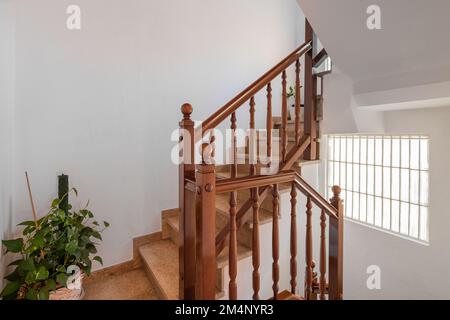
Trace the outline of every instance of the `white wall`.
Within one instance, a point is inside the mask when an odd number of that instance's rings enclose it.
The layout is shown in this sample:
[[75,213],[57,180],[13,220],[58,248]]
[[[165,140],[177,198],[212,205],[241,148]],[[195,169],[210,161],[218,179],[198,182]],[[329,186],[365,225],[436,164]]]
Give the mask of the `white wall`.
[[375,132],[381,133],[384,132],[383,113],[379,111],[370,110],[358,107],[353,92],[353,82],[349,76],[336,67],[333,67],[332,73],[325,76],[324,81],[324,118],[321,124],[322,134],[328,134],[364,132],[364,133]]
[[[12,173],[13,145],[13,115],[14,93],[14,42],[13,38],[14,32],[14,8],[12,0],[0,0],[0,40],[0,79],[0,240],[9,238],[12,234],[12,194],[13,190],[11,177]],[[0,250],[0,288],[3,288],[4,267],[7,261],[3,255],[4,250]]]
[[[17,213],[15,223],[30,216],[23,176],[25,170],[29,171],[39,213],[44,214],[56,192],[56,175],[62,171],[70,176],[71,184],[79,189],[82,204],[90,197],[91,208],[99,219],[111,221],[111,228],[104,235],[104,242],[100,250],[106,266],[131,259],[132,238],[160,230],[160,210],[177,206],[177,167],[170,163],[170,136],[181,117],[179,109],[182,103],[189,102],[194,106],[194,119],[204,119],[291,51],[299,43],[298,36],[303,35],[300,12],[295,0],[280,1],[276,0],[194,0],[136,1],[108,0],[88,1],[47,0],[35,1],[17,0],[16,49],[16,155],[14,178],[17,182],[15,208]],[[82,11],[82,31],[70,31],[65,28],[66,8],[70,4],[79,4]],[[237,117],[242,124],[248,111],[242,111]]]
[[[392,132],[404,134],[428,134],[430,138],[430,193],[429,224],[430,245],[426,246],[349,222],[345,226],[345,280],[346,298],[361,299],[450,299],[450,258],[448,246],[450,242],[450,217],[448,207],[448,196],[450,192],[450,155],[448,139],[450,132],[448,124],[450,120],[450,107],[432,109],[385,112],[385,120],[386,132]],[[373,264],[380,266],[382,274],[382,289],[370,291],[366,288],[366,267]]]

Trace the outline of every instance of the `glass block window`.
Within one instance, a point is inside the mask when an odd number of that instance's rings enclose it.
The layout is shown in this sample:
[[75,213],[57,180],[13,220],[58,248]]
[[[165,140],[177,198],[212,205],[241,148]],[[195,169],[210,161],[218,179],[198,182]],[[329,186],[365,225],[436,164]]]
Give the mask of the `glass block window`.
[[334,185],[339,185],[342,189],[341,195],[344,200],[346,218],[361,223],[423,242],[429,242],[428,229],[429,212],[428,207],[429,183],[429,138],[425,136],[335,135],[328,135],[328,152],[327,171],[328,191]]

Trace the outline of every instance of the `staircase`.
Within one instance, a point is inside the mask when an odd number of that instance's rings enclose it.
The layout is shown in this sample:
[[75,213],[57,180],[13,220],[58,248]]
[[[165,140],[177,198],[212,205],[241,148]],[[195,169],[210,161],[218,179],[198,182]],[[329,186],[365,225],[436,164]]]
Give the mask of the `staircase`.
[[[162,211],[162,239],[140,247],[139,252],[150,279],[157,289],[160,299],[179,300],[179,270],[178,253],[180,232],[179,215],[179,208]],[[252,257],[252,235],[253,221],[249,220],[239,231],[237,238],[237,261]],[[224,288],[225,268],[228,264],[229,247],[225,247],[217,257],[216,280],[216,299],[224,299]],[[229,207],[229,196],[219,193],[216,197],[216,235],[227,226]],[[259,211],[259,225],[271,224],[273,216],[272,199],[268,197],[261,203]],[[225,179],[230,178],[230,170],[228,165],[216,166],[216,179]],[[250,198],[248,190],[237,191],[237,208]],[[249,171],[249,164],[238,164],[236,177],[245,177]],[[302,299],[286,290],[279,293],[279,299],[292,300]],[[294,165],[296,172],[300,173],[303,165],[314,164],[318,161],[298,160]],[[249,147],[238,149],[237,157],[248,160],[249,152]],[[280,195],[291,191],[291,185],[282,183],[279,188]],[[274,117],[273,129],[281,128],[281,117]],[[293,129],[288,131],[288,141],[293,142],[295,138],[295,133]],[[293,128],[294,121],[288,121],[288,127]]]
[[[201,126],[195,128],[191,116],[193,109],[188,103],[182,106],[183,118],[180,123],[179,209],[165,211],[162,215],[162,239],[140,247],[139,252],[150,277],[162,299],[237,299],[238,262],[251,258],[253,299],[311,300],[316,299],[342,299],[343,249],[343,208],[339,187],[332,188],[334,196],[330,203],[302,179],[301,166],[319,160],[320,127],[319,106],[322,97],[316,94],[318,81],[327,73],[314,74],[314,68],[320,66],[327,55],[325,49],[313,57],[313,30],[306,21],[306,42],[203,122]],[[286,236],[280,233],[280,196],[286,193],[290,200],[290,287],[280,291],[280,237]],[[297,205],[300,194],[306,197],[306,229],[304,234],[306,243],[305,254],[305,280],[302,297],[297,282],[297,244],[298,240],[297,219]],[[226,119],[230,119],[231,137],[231,163],[220,164],[216,159],[216,130]],[[237,146],[237,122],[236,111],[248,104],[250,114],[249,133],[245,146]],[[320,253],[319,272],[314,271],[312,226],[313,205],[320,209]],[[261,282],[260,267],[264,263],[272,264],[272,296],[260,297]],[[287,76],[290,67],[295,75],[295,104],[290,117],[287,95]],[[282,93],[281,102],[281,117],[273,116],[275,106],[272,88],[277,78],[281,78]],[[261,261],[260,236],[272,238],[272,261]],[[266,125],[264,130],[256,130],[255,112],[266,112]],[[263,92],[267,100],[266,106],[256,106],[255,95],[259,92]],[[200,161],[194,163],[196,143],[201,144]],[[301,74],[302,60],[304,67],[304,94],[301,98]],[[260,234],[264,225],[270,226],[271,234]],[[230,281],[224,283],[226,269]],[[280,131],[279,138],[274,133],[276,129]],[[275,171],[267,175],[266,168]],[[224,293],[227,284],[228,298]],[[274,142],[280,141],[279,149]]]

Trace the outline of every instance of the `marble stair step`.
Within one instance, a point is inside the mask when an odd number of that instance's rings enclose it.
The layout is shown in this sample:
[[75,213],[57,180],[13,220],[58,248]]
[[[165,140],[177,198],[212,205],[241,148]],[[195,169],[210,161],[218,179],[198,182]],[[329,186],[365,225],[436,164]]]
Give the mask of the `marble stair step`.
[[[179,300],[179,271],[178,246],[170,240],[159,240],[140,247],[139,252],[148,275],[152,283],[158,291],[158,295],[161,299],[172,300]],[[216,291],[216,299],[222,298],[224,294],[223,291]]]

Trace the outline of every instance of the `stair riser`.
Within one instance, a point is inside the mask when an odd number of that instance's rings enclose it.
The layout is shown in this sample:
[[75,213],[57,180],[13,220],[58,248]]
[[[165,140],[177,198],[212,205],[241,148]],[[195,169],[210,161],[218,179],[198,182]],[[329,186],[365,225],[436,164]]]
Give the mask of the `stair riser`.
[[[272,198],[271,196],[267,196],[264,200],[260,205],[260,207],[269,211],[272,211],[273,207]],[[238,201],[242,203],[249,199],[250,195],[250,191],[248,190],[243,190],[238,192]]]
[[[175,244],[179,245],[179,234],[178,230],[175,230],[171,225],[167,224],[167,231],[164,233],[163,231],[163,235],[162,238],[164,239],[168,239],[172,240]],[[162,229],[164,230],[164,228]]]
[[150,282],[152,286],[155,290],[156,296],[157,294],[158,299],[163,300],[168,300],[168,298],[166,294],[165,294],[158,281],[151,270],[147,265],[146,263],[143,263],[145,271]]

